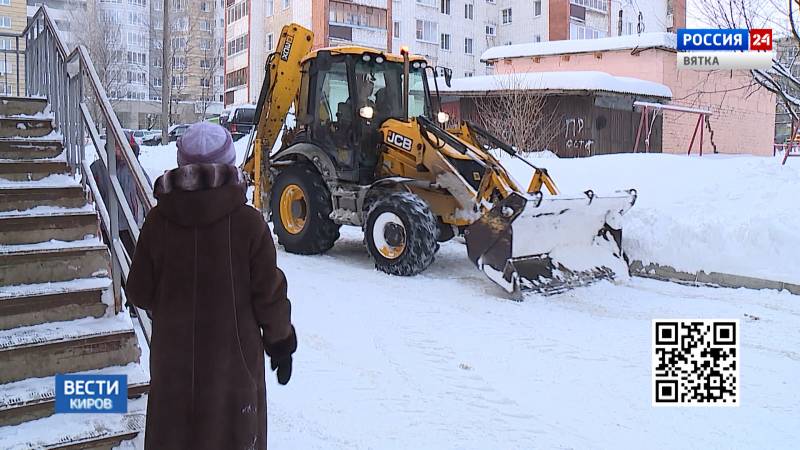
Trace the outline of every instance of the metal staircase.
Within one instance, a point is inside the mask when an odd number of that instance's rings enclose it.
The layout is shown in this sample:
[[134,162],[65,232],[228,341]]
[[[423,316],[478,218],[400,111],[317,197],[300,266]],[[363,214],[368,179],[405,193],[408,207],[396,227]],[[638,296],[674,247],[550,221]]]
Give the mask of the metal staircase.
[[[131,260],[118,238],[119,220],[127,220],[134,241],[138,239],[138,225],[122,195],[116,172],[116,148],[120,148],[137,184],[137,195],[146,211],[155,204],[150,187],[130,149],[86,49],[79,46],[69,53],[46,7],[39,8],[22,34],[15,36],[16,52],[16,73],[25,73],[25,80],[17,79],[17,97],[0,97],[0,449],[86,449],[139,448],[143,441],[149,374],[141,352],[149,343],[150,324],[143,313],[133,320],[124,307],[124,285]],[[127,375],[129,400],[126,414],[54,414],[55,374],[84,373]],[[102,200],[84,153],[93,149],[107,172],[103,183],[110,187],[110,197]],[[96,122],[104,127],[109,140],[100,140]]]
[[0,449],[63,448],[109,448],[134,437],[144,429],[144,401],[134,402],[127,415],[80,415],[54,416],[54,376],[58,373],[91,372],[128,375],[129,397],[138,398],[147,391],[148,377],[139,365],[141,353],[131,319],[126,312],[117,313],[113,296],[109,250],[99,237],[98,213],[87,200],[82,186],[70,173],[47,101],[42,99],[0,97]]

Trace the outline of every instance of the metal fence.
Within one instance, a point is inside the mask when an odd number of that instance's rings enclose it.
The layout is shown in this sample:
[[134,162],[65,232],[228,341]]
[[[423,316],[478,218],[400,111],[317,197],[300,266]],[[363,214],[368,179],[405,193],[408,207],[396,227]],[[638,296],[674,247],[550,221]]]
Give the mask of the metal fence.
[[[93,197],[100,216],[102,229],[109,243],[111,258],[115,311],[120,312],[123,307],[123,285],[127,280],[131,259],[120,239],[119,214],[126,221],[134,243],[138,241],[140,228],[117,177],[118,164],[126,164],[135,181],[136,197],[146,213],[155,205],[152,188],[129,144],[86,48],[80,45],[69,51],[46,7],[39,8],[20,36],[14,36],[19,50],[19,39],[24,39],[25,96],[47,97],[63,140],[66,159],[73,174],[80,175],[85,191]],[[86,157],[86,148],[95,152],[104,169],[104,183],[109,193],[104,202]],[[147,315],[141,310],[137,315],[148,345],[150,341],[151,325]],[[106,141],[100,139],[98,124],[106,130]],[[117,162],[117,149],[124,158]]]

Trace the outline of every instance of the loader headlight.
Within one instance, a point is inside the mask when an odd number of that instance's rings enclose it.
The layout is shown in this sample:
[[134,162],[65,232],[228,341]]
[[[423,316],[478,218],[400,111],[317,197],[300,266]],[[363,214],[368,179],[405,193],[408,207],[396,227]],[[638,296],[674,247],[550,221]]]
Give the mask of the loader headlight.
[[375,60],[376,63],[381,64],[384,62],[384,58],[381,56],[377,56]]
[[363,107],[359,109],[359,114],[362,118],[367,119],[372,119],[374,114],[374,111],[372,107],[368,106]]
[[450,118],[448,113],[441,111],[437,113],[437,120],[440,124],[444,124],[448,122]]
[[368,62],[371,60],[371,56],[368,54],[364,54],[362,57],[363,61]]

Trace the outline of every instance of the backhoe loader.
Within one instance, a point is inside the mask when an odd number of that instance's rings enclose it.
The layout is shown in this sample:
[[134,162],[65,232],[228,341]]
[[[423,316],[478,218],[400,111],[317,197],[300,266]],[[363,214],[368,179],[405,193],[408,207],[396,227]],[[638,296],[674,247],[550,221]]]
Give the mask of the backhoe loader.
[[[619,191],[604,197],[589,191],[572,196],[561,195],[545,168],[536,167],[478,125],[466,122],[446,130],[449,117],[441,108],[437,90],[440,77],[449,85],[450,71],[430,66],[423,57],[410,54],[404,47],[399,55],[357,46],[312,49],[313,33],[297,24],[284,26],[275,51],[267,60],[265,78],[256,110],[257,126],[242,167],[254,185],[254,205],[270,216],[279,242],[289,253],[318,254],[329,250],[338,238],[341,224],[362,227],[367,248],[379,271],[405,276],[421,273],[432,263],[440,243],[461,235],[465,239],[469,260],[514,298],[520,299],[524,291],[555,293],[602,278],[612,278],[628,270],[621,247],[621,216],[635,203],[636,190]],[[527,188],[517,183],[492,152],[503,152],[526,161],[533,173]],[[288,112],[294,107],[295,127],[285,126]]]

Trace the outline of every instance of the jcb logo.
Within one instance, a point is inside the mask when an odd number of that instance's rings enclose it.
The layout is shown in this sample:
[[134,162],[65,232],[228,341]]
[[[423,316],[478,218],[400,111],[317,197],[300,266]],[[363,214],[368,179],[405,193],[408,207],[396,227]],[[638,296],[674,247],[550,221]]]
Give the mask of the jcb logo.
[[286,35],[286,40],[282,49],[281,54],[281,60],[286,61],[288,61],[293,42],[293,38],[294,37]]
[[407,151],[411,150],[413,143],[411,139],[398,133],[392,131],[388,131],[386,139],[387,143],[394,145],[403,149]]

